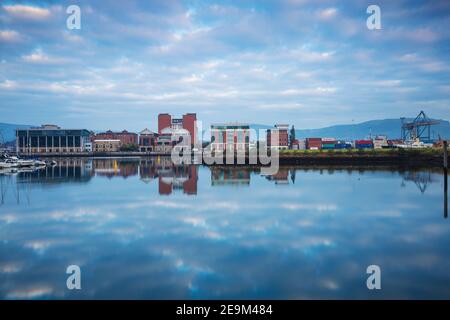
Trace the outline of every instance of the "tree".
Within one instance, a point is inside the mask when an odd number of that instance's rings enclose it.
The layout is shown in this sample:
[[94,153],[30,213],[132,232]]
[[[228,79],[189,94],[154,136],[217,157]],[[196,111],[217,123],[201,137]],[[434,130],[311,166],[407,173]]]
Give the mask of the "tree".
[[121,146],[120,151],[125,152],[139,151],[139,146],[135,144],[129,143],[131,144],[125,144]]
[[295,129],[293,124],[292,127],[290,131],[289,144],[289,145],[292,150],[294,140],[296,139],[295,136]]

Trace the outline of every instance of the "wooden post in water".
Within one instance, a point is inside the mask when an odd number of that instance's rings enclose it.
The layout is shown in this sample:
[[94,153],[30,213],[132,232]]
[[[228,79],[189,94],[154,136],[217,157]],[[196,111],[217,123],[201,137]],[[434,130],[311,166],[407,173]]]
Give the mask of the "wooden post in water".
[[448,216],[448,175],[447,168],[442,169],[444,170],[444,218],[447,218]]
[[443,141],[444,153],[443,159],[444,173],[444,218],[448,218],[448,170],[448,141],[444,140],[446,141]]
[[443,142],[444,153],[443,158],[443,164],[444,168],[448,169],[448,141],[446,140],[444,141]]

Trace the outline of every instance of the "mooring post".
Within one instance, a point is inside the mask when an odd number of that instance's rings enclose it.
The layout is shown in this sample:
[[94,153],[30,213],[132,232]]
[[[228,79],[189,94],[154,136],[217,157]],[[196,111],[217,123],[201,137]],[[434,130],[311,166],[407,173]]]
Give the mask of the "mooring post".
[[448,175],[447,168],[442,169],[444,170],[444,218],[447,218],[448,216]]
[[442,142],[444,143],[443,144],[444,151],[443,160],[444,181],[444,218],[448,218],[448,141],[446,140]]
[[446,140],[444,141],[443,142],[444,153],[443,158],[443,164],[444,168],[448,169],[448,141]]

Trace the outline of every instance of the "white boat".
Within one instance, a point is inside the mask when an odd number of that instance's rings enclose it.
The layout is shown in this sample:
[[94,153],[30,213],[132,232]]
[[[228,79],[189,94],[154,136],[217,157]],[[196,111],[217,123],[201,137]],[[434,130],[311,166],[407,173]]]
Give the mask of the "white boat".
[[17,162],[19,167],[26,167],[33,166],[34,164],[34,160],[29,160],[19,159]]
[[45,166],[48,164],[44,161],[40,160],[35,160],[34,163],[35,166]]
[[34,160],[27,160],[18,158],[18,157],[13,156],[9,159],[11,160],[15,162],[16,162],[19,167],[24,167],[33,166],[34,164]]
[[18,165],[16,161],[10,159],[6,159],[6,160],[0,162],[0,168],[11,168],[18,167]]

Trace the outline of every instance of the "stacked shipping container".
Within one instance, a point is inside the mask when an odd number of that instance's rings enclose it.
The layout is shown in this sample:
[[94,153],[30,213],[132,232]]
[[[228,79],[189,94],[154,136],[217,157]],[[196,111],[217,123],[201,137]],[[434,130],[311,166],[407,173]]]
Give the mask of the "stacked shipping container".
[[312,150],[318,150],[322,148],[322,139],[320,138],[306,138],[306,148]]
[[372,140],[355,140],[355,148],[358,149],[373,149],[373,144]]
[[322,138],[322,149],[326,150],[335,149],[335,146],[337,142],[336,139],[332,138]]

